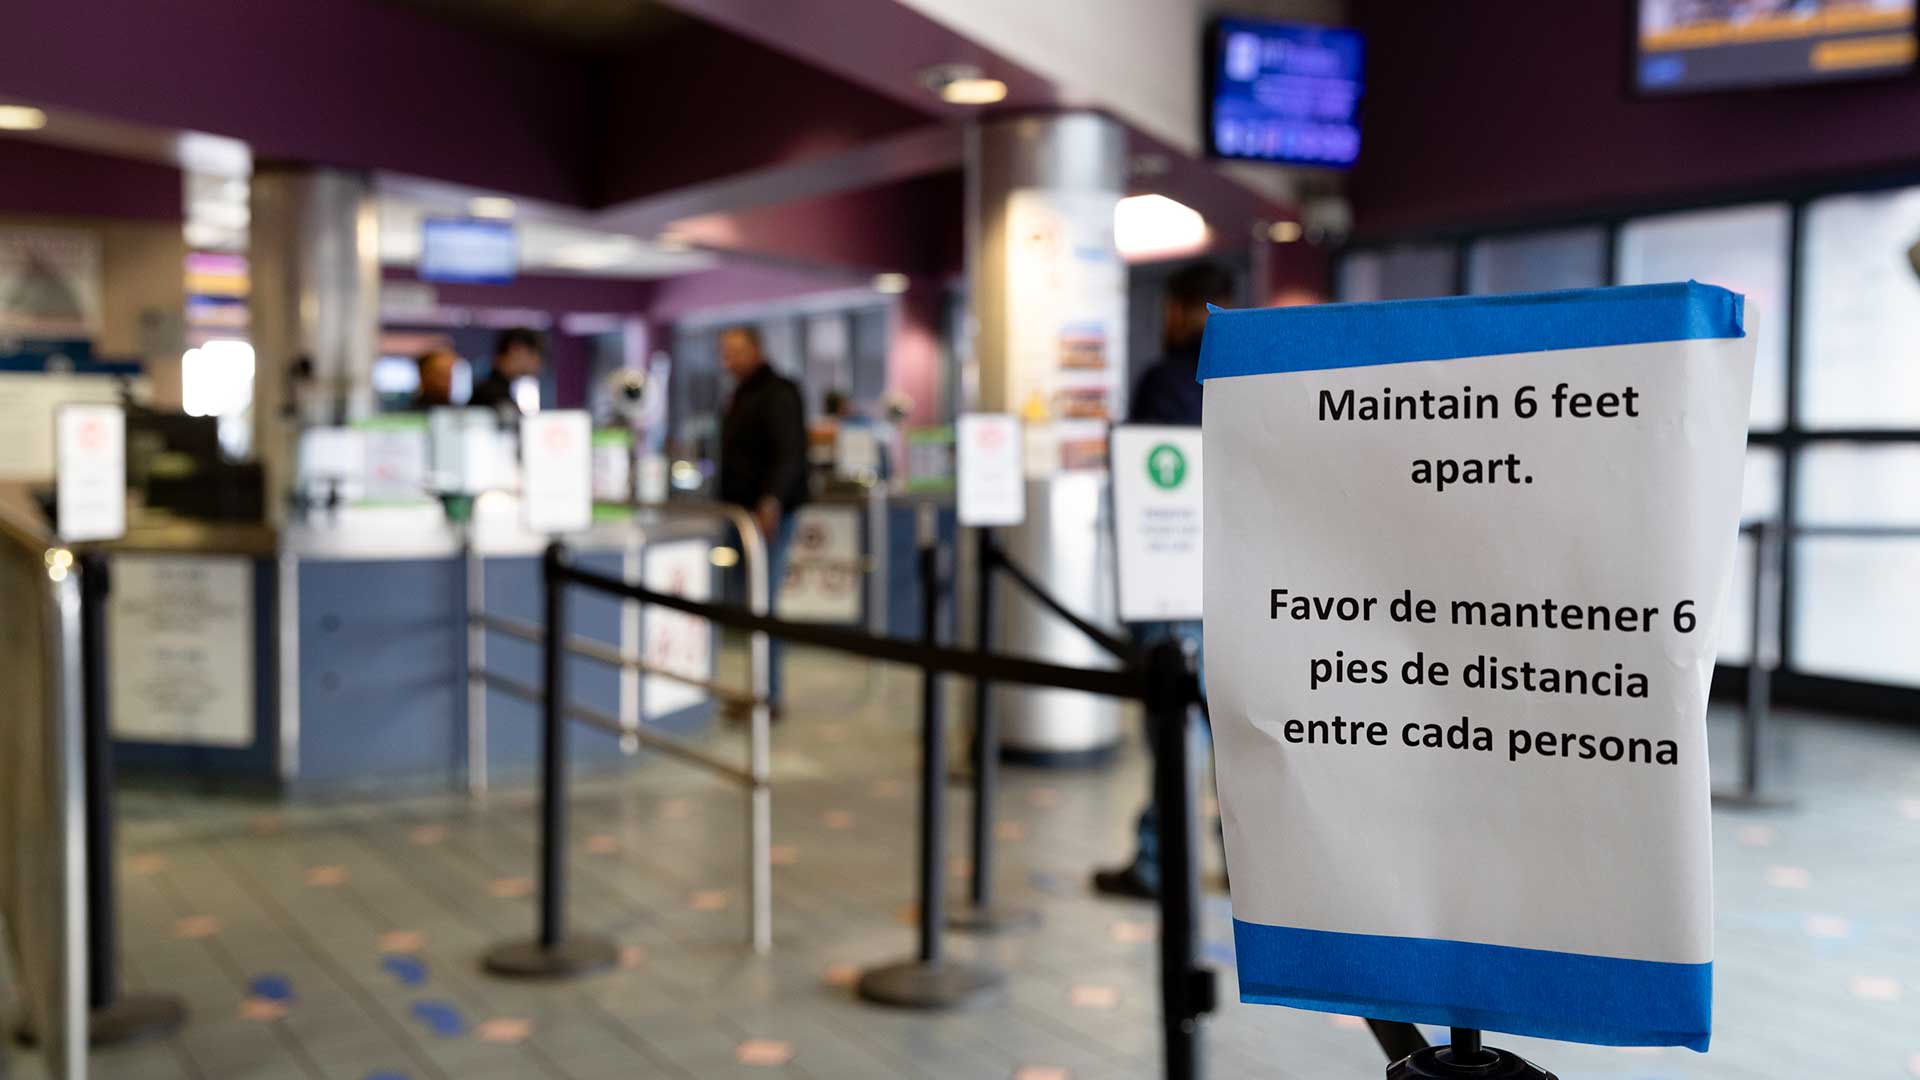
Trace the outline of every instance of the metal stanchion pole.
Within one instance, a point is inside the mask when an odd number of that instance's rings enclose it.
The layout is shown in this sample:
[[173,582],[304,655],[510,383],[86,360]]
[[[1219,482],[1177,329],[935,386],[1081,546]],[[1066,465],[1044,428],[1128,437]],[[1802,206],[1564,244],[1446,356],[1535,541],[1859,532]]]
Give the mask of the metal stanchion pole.
[[94,1045],[110,1045],[170,1034],[183,1026],[187,1012],[180,998],[163,994],[122,995],[119,986],[112,744],[109,674],[106,633],[106,604],[111,582],[106,557],[94,553],[80,557],[80,628],[83,689],[83,740],[85,835],[87,874],[89,1041]]
[[[856,992],[866,1000],[893,1006],[932,1009],[961,1007],[982,1003],[999,994],[1005,975],[992,967],[947,961],[943,955],[941,936],[943,926],[945,847],[945,790],[946,778],[944,712],[940,680],[931,669],[922,668],[923,731],[919,860],[919,956],[862,973]],[[942,593],[940,547],[923,522],[922,546],[919,555],[921,616],[923,644],[937,645]]]
[[[971,868],[968,905],[955,910],[948,924],[958,930],[989,933],[1031,926],[1039,922],[1038,910],[996,904],[993,899],[993,814],[996,798],[999,743],[997,720],[991,707],[992,685],[988,679],[975,679],[973,704],[972,776],[973,782]],[[975,648],[983,652],[990,651],[994,618],[995,573],[999,554],[990,528],[975,528],[976,552]]]
[[1169,1080],[1193,1080],[1202,1075],[1201,1022],[1214,1005],[1213,973],[1197,965],[1199,872],[1194,833],[1197,817],[1189,754],[1188,717],[1192,677],[1186,656],[1177,644],[1166,640],[1148,653],[1147,721],[1155,749],[1153,784],[1162,840],[1160,906],[1160,966],[1163,1024],[1164,1075]]
[[567,557],[564,547],[557,542],[548,545],[542,562],[545,599],[542,770],[542,800],[539,933],[536,941],[508,943],[491,949],[482,962],[487,971],[505,976],[555,978],[588,974],[614,966],[618,952],[611,941],[597,937],[569,937],[565,927],[568,773],[566,700],[567,583],[562,573]]
[[487,629],[477,620],[485,606],[485,561],[475,547],[473,522],[470,518],[462,527],[467,625],[467,759],[466,782],[469,797],[479,799],[487,794],[489,783],[488,759],[487,688],[482,673],[485,668]]
[[1480,1029],[1455,1027],[1450,1030],[1450,1044],[1422,1048],[1389,1066],[1386,1073],[1388,1080],[1469,1080],[1555,1080],[1553,1074],[1507,1051],[1484,1046]]
[[1753,572],[1749,587],[1748,659],[1740,737],[1742,755],[1739,786],[1731,791],[1714,792],[1713,801],[1724,806],[1761,809],[1790,807],[1792,800],[1769,790],[1764,778],[1771,707],[1771,664],[1767,654],[1770,638],[1777,640],[1777,606],[1768,584],[1774,580],[1780,551],[1778,527],[1772,522],[1760,521],[1750,527],[1754,537]]
[[[755,953],[767,954],[773,946],[771,845],[772,829],[771,784],[771,639],[764,630],[750,634],[748,684],[753,699],[749,728],[749,770],[751,781],[748,797],[749,832],[748,873],[750,886],[749,935]],[[772,614],[772,588],[768,547],[757,526],[742,512],[734,520],[741,541],[750,612],[763,616]]]

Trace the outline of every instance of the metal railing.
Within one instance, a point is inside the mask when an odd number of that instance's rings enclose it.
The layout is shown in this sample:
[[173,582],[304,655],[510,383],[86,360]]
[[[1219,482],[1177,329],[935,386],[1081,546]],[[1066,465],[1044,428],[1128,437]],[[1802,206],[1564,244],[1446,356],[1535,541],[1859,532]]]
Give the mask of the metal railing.
[[[638,649],[638,600],[625,600],[622,606],[623,638],[632,637],[632,650],[574,633],[564,638],[565,651],[621,670],[619,716],[578,702],[563,702],[564,717],[619,737],[629,753],[644,747],[743,787],[748,795],[749,844],[747,874],[750,885],[749,938],[756,953],[767,953],[772,946],[770,640],[763,630],[749,637],[746,691],[649,663]],[[486,668],[486,635],[496,632],[540,645],[547,639],[545,626],[485,610],[485,560],[472,544],[470,529],[466,550],[468,658],[468,791],[477,798],[488,790],[486,693],[491,688],[539,706],[545,699],[543,689]],[[748,710],[746,760],[744,766],[670,733],[649,728],[641,706],[639,676],[664,679],[697,688],[720,702]],[[675,537],[690,524],[730,523],[740,539],[750,611],[763,616],[771,612],[768,552],[758,526],[743,509],[726,504],[688,501],[643,508],[662,517],[664,528],[632,523],[621,575],[629,584],[639,583],[646,545]],[[557,946],[559,934],[548,934],[544,915],[542,937],[548,947]],[[543,887],[543,906],[553,901]]]
[[46,1056],[47,1074],[59,1080],[81,1080],[88,1075],[89,1003],[88,897],[82,649],[80,569],[72,552],[58,543],[30,511],[0,503],[0,668],[9,703],[0,723],[0,903],[0,922],[4,922],[33,1028]]

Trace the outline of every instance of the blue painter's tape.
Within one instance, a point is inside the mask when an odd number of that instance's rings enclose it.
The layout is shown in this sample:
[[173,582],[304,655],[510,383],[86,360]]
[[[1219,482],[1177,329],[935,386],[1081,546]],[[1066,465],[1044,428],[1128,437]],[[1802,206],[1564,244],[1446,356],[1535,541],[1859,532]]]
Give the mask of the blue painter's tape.
[[1688,282],[1552,292],[1226,311],[1218,309],[1207,321],[1199,369],[1199,379],[1330,369],[1581,348],[1744,337],[1744,297],[1719,287]]
[[1387,1020],[1485,1029],[1511,1034],[1601,1045],[1644,1046],[1678,1045],[1706,1052],[1710,1034],[1712,964],[1661,963],[1434,939],[1348,934],[1234,921],[1241,999],[1249,1003],[1280,1005]]

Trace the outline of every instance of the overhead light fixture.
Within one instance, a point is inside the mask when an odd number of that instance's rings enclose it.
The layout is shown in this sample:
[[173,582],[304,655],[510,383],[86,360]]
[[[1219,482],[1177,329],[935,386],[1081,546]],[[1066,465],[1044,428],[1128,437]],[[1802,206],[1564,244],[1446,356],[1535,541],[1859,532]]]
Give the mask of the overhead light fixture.
[[997,103],[1007,98],[1008,88],[1005,82],[988,76],[978,67],[972,64],[954,63],[933,66],[921,72],[920,78],[922,83],[949,104],[972,106],[983,106]]
[[907,292],[911,283],[907,274],[896,272],[883,272],[875,275],[871,282],[873,290],[885,294],[901,294]]
[[468,204],[468,211],[471,216],[479,218],[510,219],[515,215],[516,203],[510,198],[499,196],[479,196],[471,199]]
[[1282,244],[1295,242],[1301,239],[1303,234],[1303,227],[1299,222],[1290,220],[1280,220],[1272,223],[1268,228],[1268,238],[1273,242]]
[[46,126],[47,120],[45,112],[38,108],[20,105],[0,105],[0,130],[17,131],[29,131],[38,130]]
[[1123,258],[1132,261],[1167,258],[1194,253],[1207,247],[1210,235],[1205,219],[1194,209],[1161,194],[1146,194],[1120,199],[1114,208],[1114,225],[1115,244]]

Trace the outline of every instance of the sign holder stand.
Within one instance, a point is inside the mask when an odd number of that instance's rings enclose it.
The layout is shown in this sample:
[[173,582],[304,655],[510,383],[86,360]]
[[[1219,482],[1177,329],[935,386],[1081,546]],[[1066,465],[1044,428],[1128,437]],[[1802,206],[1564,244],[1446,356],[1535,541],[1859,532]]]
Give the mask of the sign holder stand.
[[1430,1078],[1474,1078],[1478,1080],[1557,1080],[1552,1074],[1508,1051],[1484,1046],[1479,1028],[1451,1028],[1450,1044],[1424,1048],[1389,1066],[1386,1075],[1389,1080],[1426,1080]]

